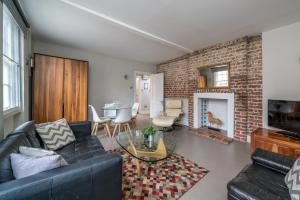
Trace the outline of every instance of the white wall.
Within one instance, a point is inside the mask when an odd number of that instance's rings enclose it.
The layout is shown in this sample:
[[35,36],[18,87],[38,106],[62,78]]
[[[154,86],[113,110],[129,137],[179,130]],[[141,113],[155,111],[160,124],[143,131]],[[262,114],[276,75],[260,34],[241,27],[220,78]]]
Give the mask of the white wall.
[[[132,61],[114,58],[109,56],[98,54],[84,50],[76,49],[57,45],[43,42],[39,41],[34,41],[33,44],[34,53],[39,53],[51,55],[85,60],[89,61],[89,103],[93,105],[99,112],[106,102],[121,101],[122,103],[132,105],[134,98],[134,87],[135,83],[134,76],[134,71],[156,72],[155,65],[148,64]],[[129,75],[127,80],[124,79],[124,75]]]
[[268,99],[296,100],[300,101],[300,31],[300,22],[294,24],[269,31],[263,33],[262,38],[263,78],[263,126],[267,128],[267,103]]

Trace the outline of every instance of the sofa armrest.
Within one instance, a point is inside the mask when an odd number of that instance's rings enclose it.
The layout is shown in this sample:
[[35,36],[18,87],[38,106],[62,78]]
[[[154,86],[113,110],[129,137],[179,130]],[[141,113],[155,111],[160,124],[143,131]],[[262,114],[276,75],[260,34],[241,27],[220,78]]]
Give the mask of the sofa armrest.
[[295,160],[294,158],[289,157],[285,156],[275,153],[263,150],[258,148],[255,151],[252,155],[252,160],[254,164],[260,165],[283,174],[287,174],[292,167]]
[[[268,190],[264,189],[261,185],[254,182],[249,181],[247,177],[247,169],[251,166],[249,165],[242,170],[240,174],[239,174],[227,184],[228,198],[228,200],[283,200],[275,194]],[[251,174],[248,175],[251,176]]]
[[84,137],[92,135],[91,134],[91,122],[89,121],[83,121],[79,122],[70,122],[69,125],[73,132],[76,138]]
[[55,199],[110,199],[114,200],[121,199],[122,191],[122,156],[115,154],[105,154],[105,155],[80,162],[63,167],[47,171],[31,176],[20,179],[7,182],[0,184],[0,200],[13,200],[28,199],[35,200],[42,199],[46,200]]

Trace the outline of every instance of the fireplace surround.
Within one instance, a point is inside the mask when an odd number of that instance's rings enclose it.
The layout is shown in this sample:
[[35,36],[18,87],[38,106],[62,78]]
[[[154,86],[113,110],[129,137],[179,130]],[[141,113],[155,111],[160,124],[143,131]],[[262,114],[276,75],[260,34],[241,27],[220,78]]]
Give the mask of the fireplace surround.
[[203,110],[201,107],[202,101],[209,99],[219,99],[226,100],[227,102],[227,115],[226,119],[227,123],[227,129],[226,127],[227,133],[227,137],[232,138],[234,138],[234,113],[235,109],[234,104],[234,93],[211,93],[207,92],[209,93],[194,93],[194,119],[194,128],[196,129],[201,128],[201,117]]

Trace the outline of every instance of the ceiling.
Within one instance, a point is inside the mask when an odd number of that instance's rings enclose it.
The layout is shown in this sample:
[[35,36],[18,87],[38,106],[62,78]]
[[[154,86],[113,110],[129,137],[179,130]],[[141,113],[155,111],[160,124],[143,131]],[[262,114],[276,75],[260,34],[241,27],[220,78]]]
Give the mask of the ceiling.
[[300,21],[300,0],[294,0],[171,0],[163,0],[157,1],[143,0],[25,0],[19,0],[32,28],[33,38],[39,40],[95,52],[115,57],[149,63],[156,64],[214,44],[248,35],[252,35],[285,25]]

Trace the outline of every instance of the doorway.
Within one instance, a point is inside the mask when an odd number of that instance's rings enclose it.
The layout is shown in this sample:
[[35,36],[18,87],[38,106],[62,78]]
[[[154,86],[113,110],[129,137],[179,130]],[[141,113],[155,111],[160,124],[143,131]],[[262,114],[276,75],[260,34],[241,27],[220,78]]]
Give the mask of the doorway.
[[139,109],[139,114],[149,114],[150,112],[150,73],[148,72],[135,72],[135,92],[134,101],[140,104]]

